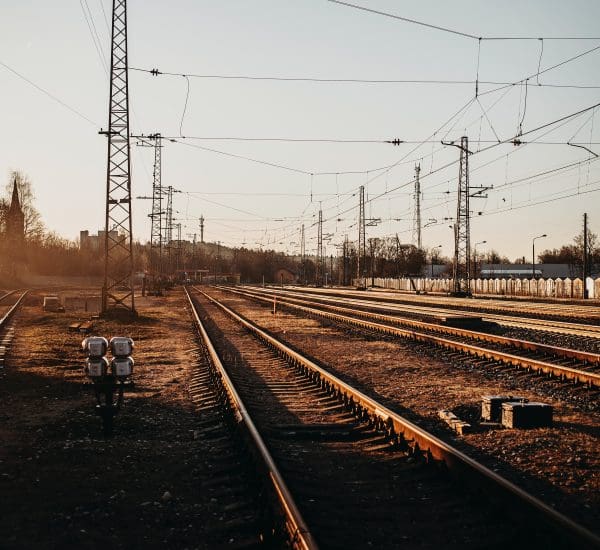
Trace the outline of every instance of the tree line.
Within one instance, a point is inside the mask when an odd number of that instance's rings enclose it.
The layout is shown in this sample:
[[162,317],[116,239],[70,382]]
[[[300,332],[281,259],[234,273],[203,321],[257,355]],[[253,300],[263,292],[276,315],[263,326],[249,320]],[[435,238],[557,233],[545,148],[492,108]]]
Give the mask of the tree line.
[[[233,248],[214,243],[192,243],[185,241],[168,243],[162,251],[164,273],[168,275],[201,269],[211,274],[239,274],[241,282],[276,282],[276,273],[282,268],[292,272],[298,281],[308,284],[330,282],[349,285],[356,277],[362,278],[419,276],[427,271],[427,266],[433,264],[445,266],[445,273],[452,272],[452,259],[436,254],[437,247],[426,250],[401,243],[397,236],[368,239],[360,255],[356,242],[347,242],[332,255],[326,256],[319,267],[314,256],[299,257],[272,250],[254,250],[243,247]],[[103,276],[104,263],[102,246],[96,249],[83,247],[76,241],[66,239],[46,229],[34,204],[35,200],[32,183],[26,174],[12,170],[0,201],[0,284],[12,280],[16,282],[27,274],[67,276]],[[538,254],[537,261],[541,263],[558,263],[571,265],[575,273],[581,269],[583,261],[583,232],[574,237],[573,242],[558,249],[547,249]],[[24,216],[24,245],[12,250],[6,228],[6,219],[15,180]],[[149,245],[134,242],[134,270],[140,273],[153,271],[152,254],[157,254]],[[600,265],[600,251],[597,235],[588,229],[588,249],[591,268]],[[493,249],[477,256],[477,263],[512,263]],[[514,263],[524,263],[526,258],[518,258]]]

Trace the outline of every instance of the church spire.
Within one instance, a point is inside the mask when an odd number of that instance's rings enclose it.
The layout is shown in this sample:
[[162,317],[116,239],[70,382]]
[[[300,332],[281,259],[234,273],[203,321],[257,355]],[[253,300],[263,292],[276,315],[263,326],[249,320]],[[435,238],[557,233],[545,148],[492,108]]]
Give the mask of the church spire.
[[18,193],[17,180],[16,176],[15,175],[14,181],[12,197],[11,205],[11,209],[15,209],[21,212],[21,208],[20,201]]

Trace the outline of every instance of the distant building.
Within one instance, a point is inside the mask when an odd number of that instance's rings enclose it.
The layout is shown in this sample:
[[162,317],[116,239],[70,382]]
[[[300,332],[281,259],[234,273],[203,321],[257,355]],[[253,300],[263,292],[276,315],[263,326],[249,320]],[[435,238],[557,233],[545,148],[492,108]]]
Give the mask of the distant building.
[[14,245],[18,245],[23,243],[25,238],[25,216],[20,202],[16,178],[15,177],[11,202],[6,214],[6,235],[9,242]]
[[[80,233],[80,250],[85,250],[96,251],[103,250],[104,246],[105,236],[105,230],[99,230],[97,235],[90,235],[89,230],[81,230]],[[118,233],[115,229],[109,232],[110,237],[115,240],[117,239]]]

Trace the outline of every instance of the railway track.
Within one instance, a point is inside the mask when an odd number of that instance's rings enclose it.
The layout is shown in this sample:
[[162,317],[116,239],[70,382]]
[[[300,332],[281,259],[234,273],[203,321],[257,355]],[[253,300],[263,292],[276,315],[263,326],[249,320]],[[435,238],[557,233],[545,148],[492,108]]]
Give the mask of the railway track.
[[[596,390],[600,388],[600,354],[593,353],[504,337],[491,334],[401,318],[393,315],[381,314],[299,298],[281,297],[275,299],[278,304],[307,315],[316,316],[357,328],[390,336],[404,338],[459,352],[475,358],[517,367],[576,383],[580,383]],[[267,303],[273,303],[273,296],[267,297],[261,291],[247,290],[234,290],[226,287],[226,290]]]
[[18,294],[17,291],[11,291],[4,294],[0,299],[0,369],[4,368],[6,360],[6,356],[10,348],[12,341],[14,338],[14,328],[11,324],[11,320],[14,314],[28,293],[27,289],[21,293],[19,297],[15,300],[13,304],[5,304],[10,298],[14,298]]
[[[239,405],[238,422],[245,426],[244,414],[253,415],[255,428],[262,434],[263,442],[258,448],[271,451],[274,471],[285,478],[289,493],[297,504],[283,504],[285,493],[276,491],[279,512],[274,516],[285,517],[286,510],[296,510],[305,518],[306,534],[312,533],[312,543],[297,547],[314,548],[317,544],[329,548],[368,547],[392,547],[497,548],[513,545],[567,547],[572,544],[588,547],[600,547],[600,539],[501,477],[344,382],[202,292],[189,298],[212,362],[226,365],[228,376],[221,375],[227,396],[241,397],[247,405]],[[297,526],[286,531],[298,541],[303,532]],[[295,525],[288,518],[282,525]]]
[[600,309],[596,306],[578,306],[577,315],[564,311],[572,307],[567,305],[532,304],[533,308],[518,307],[522,303],[517,303],[509,309],[503,303],[494,308],[483,304],[473,305],[474,299],[455,299],[451,302],[440,297],[423,296],[415,297],[402,295],[398,296],[388,293],[333,289],[300,288],[288,287],[286,291],[303,294],[311,294],[316,297],[333,299],[351,304],[396,310],[422,318],[431,318],[465,312],[482,315],[483,320],[509,327],[532,329],[560,334],[578,335],[584,338],[600,339]]

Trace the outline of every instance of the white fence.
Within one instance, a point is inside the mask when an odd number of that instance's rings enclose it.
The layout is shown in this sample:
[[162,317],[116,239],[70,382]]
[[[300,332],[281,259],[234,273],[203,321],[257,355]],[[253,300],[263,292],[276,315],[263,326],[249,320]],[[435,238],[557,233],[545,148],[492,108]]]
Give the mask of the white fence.
[[[550,279],[498,279],[475,279],[471,281],[471,291],[475,294],[487,294],[513,296],[546,297],[559,298],[583,298],[583,283],[581,278]],[[416,278],[412,279],[406,278],[397,279],[389,278],[374,278],[375,286],[396,290],[450,293],[453,288],[453,279],[425,278]],[[595,279],[587,278],[588,298],[600,297],[600,278]],[[370,278],[366,278],[367,285],[371,282]]]

